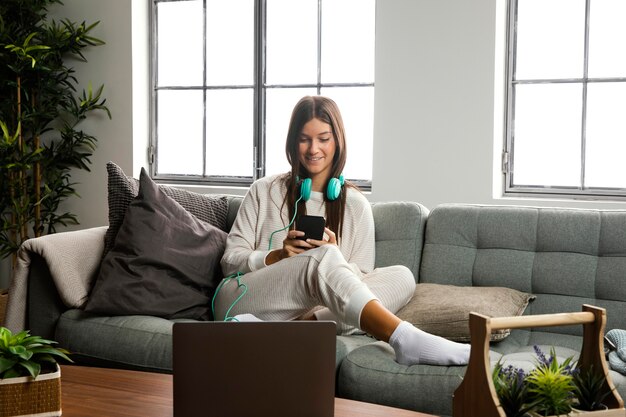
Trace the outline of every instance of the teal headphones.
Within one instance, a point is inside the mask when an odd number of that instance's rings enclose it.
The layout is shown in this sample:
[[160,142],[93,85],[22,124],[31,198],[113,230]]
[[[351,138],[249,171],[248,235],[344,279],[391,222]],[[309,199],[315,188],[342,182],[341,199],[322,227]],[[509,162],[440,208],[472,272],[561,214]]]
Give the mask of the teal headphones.
[[[297,211],[298,203],[302,200],[306,202],[310,199],[312,191],[312,180],[309,178],[305,178],[301,180],[296,176],[296,181],[301,181],[300,188],[300,197],[296,200],[295,205],[294,213],[292,218],[288,225],[271,233],[269,240],[269,245],[268,250],[271,250],[273,235],[290,227],[293,223],[297,215]],[[332,201],[338,199],[341,193],[341,189],[345,182],[343,174],[336,178],[331,178],[327,186],[326,193],[327,198]]]
[[[341,193],[341,189],[345,182],[343,174],[336,178],[334,177],[329,180],[326,191],[326,196],[329,200],[333,201],[339,198]],[[300,198],[306,202],[310,199],[311,193],[312,181],[310,178],[306,178],[301,181],[300,192]]]

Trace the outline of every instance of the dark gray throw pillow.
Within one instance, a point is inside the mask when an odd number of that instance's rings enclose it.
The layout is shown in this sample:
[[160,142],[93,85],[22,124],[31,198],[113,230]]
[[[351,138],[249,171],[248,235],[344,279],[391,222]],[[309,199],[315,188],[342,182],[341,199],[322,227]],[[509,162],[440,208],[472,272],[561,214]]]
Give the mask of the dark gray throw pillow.
[[[118,231],[123,222],[126,211],[130,203],[138,193],[139,183],[137,179],[127,176],[119,166],[112,162],[108,162],[106,166],[108,177],[108,207],[109,227],[105,235],[105,245],[103,256],[113,247]],[[176,201],[197,218],[225,231],[227,227],[228,203],[227,197],[196,193],[159,184],[159,188]]]
[[142,168],[137,198],[130,203],[114,244],[103,260],[100,271],[85,308],[89,312],[112,315],[152,315],[170,319],[181,318],[211,320],[211,298],[222,276],[219,264],[224,251],[227,233],[193,216],[155,184]]

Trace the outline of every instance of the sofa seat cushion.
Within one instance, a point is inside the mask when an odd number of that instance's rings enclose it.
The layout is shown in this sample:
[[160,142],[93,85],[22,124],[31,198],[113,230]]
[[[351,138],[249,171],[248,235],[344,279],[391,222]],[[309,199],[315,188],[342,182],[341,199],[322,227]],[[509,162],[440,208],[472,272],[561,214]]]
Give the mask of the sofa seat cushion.
[[[452,416],[452,396],[465,374],[466,366],[436,366],[424,365],[404,366],[395,362],[395,355],[392,348],[386,343],[376,342],[356,349],[349,353],[341,364],[338,377],[338,395],[346,398],[413,410],[443,416]],[[490,344],[490,359],[493,367],[500,359],[506,366],[510,364],[525,369],[532,369],[536,357],[533,346],[537,345],[547,355],[553,345],[560,361],[570,356],[577,358],[582,344],[582,338],[578,336],[558,334],[547,332],[513,329],[509,337],[502,341]],[[626,377],[610,370],[611,377],[621,397],[626,399]]]
[[55,337],[59,344],[67,349],[78,357],[78,361],[88,364],[99,364],[100,360],[104,366],[108,362],[117,362],[126,368],[164,372],[171,372],[172,342],[172,326],[174,321],[151,316],[98,316],[76,309],[71,309],[62,314],[57,324]]
[[366,335],[338,335],[336,342],[336,370],[339,370],[341,364],[348,354],[356,349],[369,344],[375,343],[376,339]]
[[466,366],[438,366],[424,365],[406,366],[396,363],[393,349],[387,343],[377,342],[356,349],[347,355],[340,367],[337,384],[339,396],[351,399],[418,411],[425,413],[437,415],[452,415],[452,394],[460,383],[466,370]]
[[[71,309],[62,314],[57,324],[55,338],[61,346],[67,348],[78,362],[95,365],[111,365],[133,369],[170,373],[172,369],[172,326],[175,321],[194,321],[185,319],[171,320],[150,316],[102,316],[88,313],[78,309]],[[372,343],[376,340],[366,335],[355,335],[353,336],[337,336],[336,345],[336,370],[351,351]]]

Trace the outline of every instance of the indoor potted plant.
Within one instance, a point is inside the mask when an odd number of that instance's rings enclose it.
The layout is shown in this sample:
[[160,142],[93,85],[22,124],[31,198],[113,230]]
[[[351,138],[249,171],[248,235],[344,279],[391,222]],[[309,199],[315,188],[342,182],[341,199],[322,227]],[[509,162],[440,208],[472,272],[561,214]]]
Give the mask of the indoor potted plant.
[[605,383],[605,375],[601,372],[596,372],[592,366],[585,370],[579,370],[574,376],[574,381],[575,387],[574,394],[577,401],[576,408],[583,411],[588,411],[605,410],[607,408],[603,401],[608,395],[611,392]]
[[499,399],[501,405],[507,417],[525,417],[536,406],[530,399],[526,378],[527,374],[523,369],[515,367],[511,365],[504,367],[499,360],[493,370],[492,377],[496,393]]
[[54,346],[56,342],[44,339],[38,336],[32,336],[27,330],[14,334],[4,327],[0,327],[0,405],[0,417],[31,415],[61,416],[61,402],[60,369],[57,362],[57,357],[71,362],[67,350]]
[[594,371],[593,367],[586,369],[580,369],[571,356],[560,363],[553,348],[547,356],[535,345],[535,352],[537,356],[537,363],[535,368],[528,372],[510,365],[505,368],[499,361],[491,372],[495,390],[501,406],[507,417],[552,416],[568,416],[600,410],[607,410],[602,402],[610,392],[605,383],[605,376],[601,373]]
[[532,412],[542,416],[556,416],[567,415],[573,410],[574,398],[573,393],[575,389],[573,374],[577,372],[574,365],[572,357],[567,358],[560,364],[553,348],[551,349],[549,357],[546,357],[536,345],[535,349],[538,359],[537,367],[530,372],[526,378],[529,395],[534,405]]
[[79,93],[73,68],[67,65],[72,60],[85,60],[82,50],[88,47],[102,45],[102,41],[92,36],[91,32],[97,24],[76,23],[66,19],[59,22],[48,18],[48,7],[54,4],[62,4],[61,0],[42,0],[25,2],[21,0],[1,0],[0,5],[0,244],[0,259],[13,255],[14,265],[16,251],[26,239],[54,232],[56,226],[77,223],[76,215],[68,212],[59,212],[59,207],[64,200],[76,193],[71,177],[72,169],[89,169],[90,159],[96,145],[96,138],[80,129],[79,124],[94,111],[102,110],[111,117],[102,95],[103,86],[92,90],[91,86]]

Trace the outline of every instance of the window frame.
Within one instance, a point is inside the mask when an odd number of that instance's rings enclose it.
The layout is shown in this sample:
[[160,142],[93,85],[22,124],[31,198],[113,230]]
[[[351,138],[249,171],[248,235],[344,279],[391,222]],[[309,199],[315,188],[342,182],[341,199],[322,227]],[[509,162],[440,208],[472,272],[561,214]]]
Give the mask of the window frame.
[[[510,0],[507,4],[506,16],[507,22],[506,34],[505,93],[505,108],[504,123],[505,133],[504,148],[501,155],[501,170],[504,177],[503,192],[504,197],[524,197],[535,198],[539,197],[599,200],[626,200],[626,188],[602,187],[593,187],[585,186],[585,159],[587,111],[587,88],[590,83],[615,82],[626,82],[626,77],[613,77],[589,78],[588,74],[589,56],[589,33],[591,0],[585,0],[584,57],[584,64],[583,76],[579,78],[547,79],[519,80],[515,79],[516,59],[516,43],[518,16],[518,2],[524,0]],[[580,130],[581,152],[580,187],[571,186],[514,185],[514,157],[515,139],[514,135],[515,113],[515,85],[532,84],[551,84],[554,83],[577,83],[582,85],[582,121]]]
[[[207,0],[201,0],[203,5],[203,85],[199,87],[193,86],[158,86],[158,38],[157,33],[158,3],[190,1],[192,0],[151,0],[150,6],[151,23],[150,54],[150,84],[151,92],[150,115],[150,127],[148,155],[149,171],[152,178],[160,182],[185,185],[232,187],[248,187],[256,180],[266,175],[265,154],[266,134],[265,130],[266,104],[266,93],[268,89],[281,88],[315,88],[318,96],[322,88],[355,87],[375,87],[375,82],[325,83],[321,82],[322,20],[322,8],[323,0],[317,0],[317,78],[315,83],[305,84],[266,84],[266,37],[267,33],[266,0],[254,0],[254,36],[253,85],[208,86],[206,80],[207,59],[206,55],[207,19],[206,21]],[[158,174],[158,147],[157,92],[161,90],[179,90],[190,89],[203,91],[203,170],[206,169],[206,149],[208,139],[206,129],[206,92],[210,90],[243,89],[253,88],[253,154],[251,160],[253,167],[250,176],[234,176],[206,175],[168,174]],[[371,191],[372,179],[348,179],[364,191]]]

